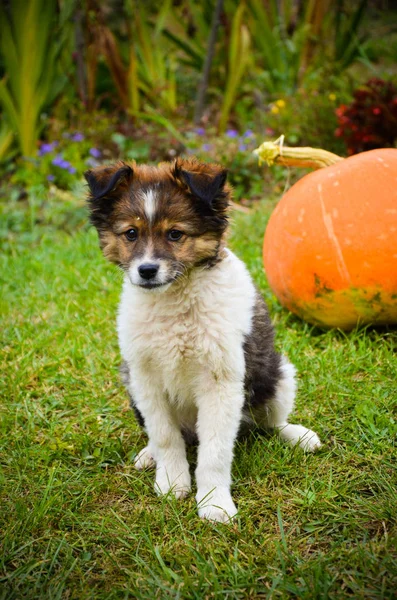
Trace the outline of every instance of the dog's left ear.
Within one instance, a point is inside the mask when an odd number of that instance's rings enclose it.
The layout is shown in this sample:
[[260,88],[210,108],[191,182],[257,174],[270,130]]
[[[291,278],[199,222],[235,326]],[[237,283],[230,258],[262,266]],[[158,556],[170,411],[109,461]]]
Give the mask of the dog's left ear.
[[199,200],[202,205],[215,212],[222,211],[226,211],[229,203],[228,199],[230,192],[230,188],[226,185],[227,175],[227,170],[217,165],[201,163],[195,161],[183,160],[178,159],[175,163],[173,173],[174,177],[185,186],[187,187],[191,194]]

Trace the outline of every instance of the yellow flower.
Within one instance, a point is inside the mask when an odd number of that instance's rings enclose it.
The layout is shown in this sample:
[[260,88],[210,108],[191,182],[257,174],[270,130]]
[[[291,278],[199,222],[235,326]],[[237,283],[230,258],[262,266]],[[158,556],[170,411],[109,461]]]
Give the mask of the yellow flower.
[[332,93],[330,93],[328,97],[329,97],[329,100],[334,101],[336,100],[336,94]]
[[271,112],[274,114],[280,113],[279,112],[279,108],[277,106],[273,105],[271,108]]
[[278,99],[280,100],[277,100],[275,104],[280,108],[284,108],[286,106],[286,102],[282,99]]

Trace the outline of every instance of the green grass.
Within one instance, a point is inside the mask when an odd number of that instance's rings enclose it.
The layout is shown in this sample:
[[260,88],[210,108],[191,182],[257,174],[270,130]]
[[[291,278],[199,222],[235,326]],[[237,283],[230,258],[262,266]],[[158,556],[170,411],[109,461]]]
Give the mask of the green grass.
[[1,420],[0,599],[231,598],[394,598],[397,587],[396,468],[396,331],[365,329],[348,334],[312,328],[280,307],[268,288],[262,271],[261,240],[270,208],[265,204],[255,216],[235,215],[230,246],[245,260],[268,303],[277,328],[277,344],[298,367],[300,384],[294,420],[317,430],[325,446],[313,457],[285,446],[276,438],[253,435],[236,445],[233,494],[240,511],[234,526],[216,525],[198,519],[193,495],[180,502],[153,494],[153,472],[136,473],[131,462],[146,441],[127,406],[126,395],[119,382],[115,317],[122,276],[100,256],[95,232],[87,227],[80,203],[71,201],[62,204],[55,198],[43,205],[36,199],[27,211],[15,199],[3,213],[0,234],[4,246],[0,261],[2,332],[1,385]]

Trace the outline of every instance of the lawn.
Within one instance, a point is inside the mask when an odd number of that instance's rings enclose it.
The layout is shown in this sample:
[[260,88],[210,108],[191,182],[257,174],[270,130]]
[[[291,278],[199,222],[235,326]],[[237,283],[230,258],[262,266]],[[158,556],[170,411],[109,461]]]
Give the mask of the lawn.
[[12,200],[2,215],[1,293],[2,337],[1,372],[1,516],[0,599],[233,598],[394,598],[397,585],[396,468],[397,330],[368,328],[348,333],[312,328],[280,307],[269,290],[262,270],[261,241],[272,202],[261,205],[253,215],[235,213],[229,246],[244,259],[266,299],[277,330],[277,348],[288,354],[299,370],[299,394],[293,419],[317,431],[325,444],[317,454],[308,456],[284,445],[275,437],[253,435],[237,445],[233,471],[233,494],[240,510],[234,526],[205,523],[197,517],[193,494],[183,502],[155,496],[152,472],[136,472],[131,463],[146,441],[128,407],[126,394],[119,381],[115,318],[122,276],[100,256],[95,232],[86,225],[81,196],[68,196],[63,203],[35,201],[25,208],[22,201]]

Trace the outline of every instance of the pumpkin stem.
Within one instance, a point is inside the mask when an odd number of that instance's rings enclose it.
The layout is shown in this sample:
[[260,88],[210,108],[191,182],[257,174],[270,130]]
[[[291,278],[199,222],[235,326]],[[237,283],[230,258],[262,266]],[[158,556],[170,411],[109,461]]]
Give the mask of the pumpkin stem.
[[286,166],[307,167],[315,169],[330,166],[344,159],[337,155],[322,149],[307,147],[290,147],[284,146],[284,134],[274,142],[263,142],[253,153],[258,156],[259,164],[265,162],[270,166],[276,163]]

